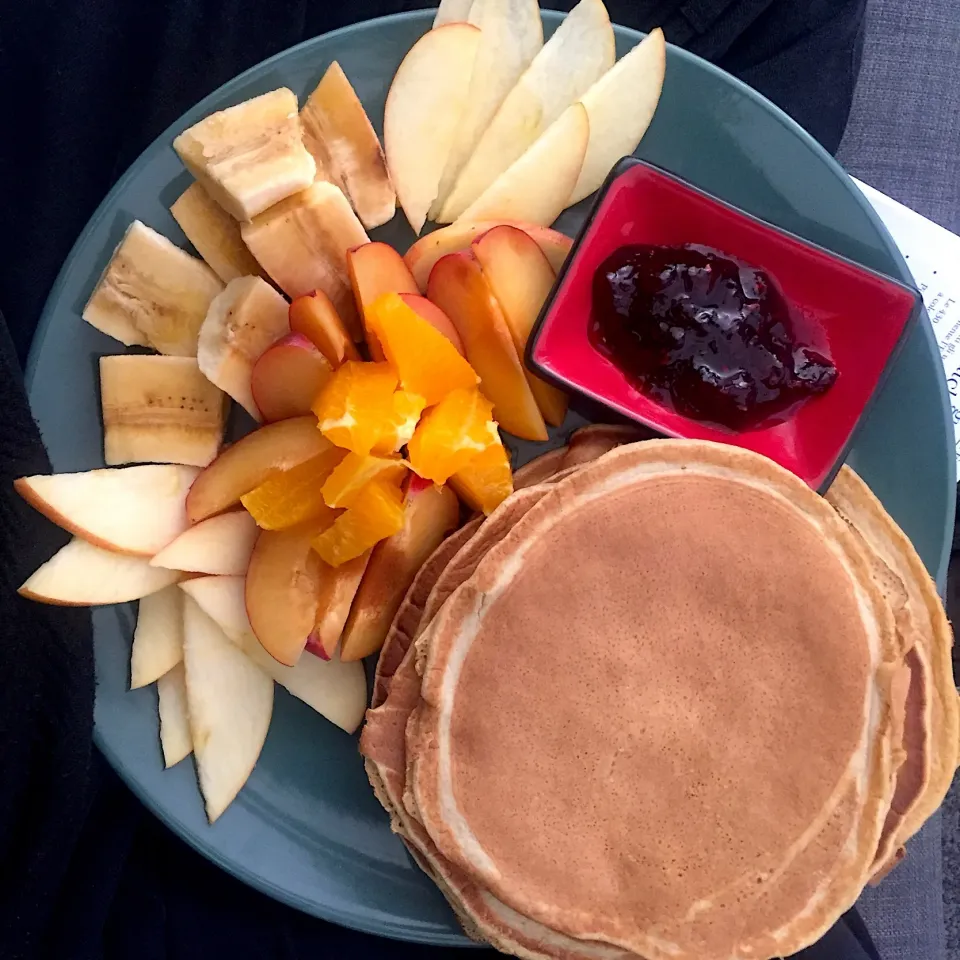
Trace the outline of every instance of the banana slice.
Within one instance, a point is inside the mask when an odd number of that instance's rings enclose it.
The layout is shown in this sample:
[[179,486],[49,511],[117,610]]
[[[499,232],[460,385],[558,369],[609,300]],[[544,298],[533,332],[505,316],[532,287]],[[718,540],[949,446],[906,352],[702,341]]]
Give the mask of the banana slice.
[[198,359],[199,368],[205,376],[237,401],[258,421],[262,419],[251,390],[251,375],[254,363],[269,346],[290,332],[287,301],[269,284],[258,276],[245,276],[231,281],[220,295],[212,302],[199,334]]
[[211,301],[224,286],[208,266],[138,220],[134,220],[100,278],[82,314],[83,319],[99,330],[127,345],[149,346],[165,354],[190,357],[196,355],[197,335]]
[[201,373],[196,359],[141,355],[117,355],[100,358],[100,372],[105,462],[109,465],[139,462],[154,462],[205,466],[215,458],[221,444],[229,399]]
[[203,184],[213,199],[237,220],[249,220],[273,205],[310,185],[316,176],[316,166],[313,158],[303,145],[296,95],[288,88],[280,88],[208,116],[178,136],[172,145],[187,168]]
[[358,97],[339,64],[334,60],[300,112],[304,144],[314,157],[325,178],[342,189],[367,229],[372,229],[389,221],[395,215],[396,195],[389,176],[382,147],[375,131]]
[[320,289],[327,295],[357,341],[362,340],[362,330],[347,271],[346,254],[349,249],[367,242],[369,238],[342,191],[331,182],[317,181],[306,190],[277,204],[250,222],[241,224],[242,239],[266,272],[291,299]]
[[193,182],[170,208],[171,213],[192,245],[225,284],[237,277],[260,273],[260,267],[243,242],[238,223],[215,202],[199,182]]

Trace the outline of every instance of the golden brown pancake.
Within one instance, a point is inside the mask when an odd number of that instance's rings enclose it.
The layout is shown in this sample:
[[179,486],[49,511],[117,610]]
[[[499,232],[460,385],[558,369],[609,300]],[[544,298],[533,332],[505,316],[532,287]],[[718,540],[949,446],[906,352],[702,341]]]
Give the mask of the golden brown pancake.
[[561,468],[561,464],[567,452],[567,447],[565,446],[547,452],[529,461],[514,472],[513,478],[514,490],[536,485],[550,478]]
[[652,438],[653,434],[649,430],[638,425],[621,425],[591,424],[577,430],[571,435],[567,449],[558,469],[558,471],[592,462],[614,449],[622,445]]
[[[361,747],[368,775],[377,797],[391,815],[391,826],[404,841],[417,863],[437,884],[471,937],[492,943],[500,949],[533,960],[632,960],[632,954],[601,944],[584,944],[572,941],[519,915],[478,887],[441,856],[419,822],[404,807],[406,752],[404,730],[408,718],[419,701],[420,678],[415,668],[415,651],[410,649],[395,672],[385,704],[369,711],[361,739]],[[488,536],[477,544],[452,569],[433,564],[424,572],[419,591],[428,589],[430,581],[445,580],[437,585],[445,597],[471,574],[488,547],[499,541],[510,524],[506,517],[516,522],[540,497],[526,493],[512,497],[511,503],[490,518]],[[413,633],[419,632],[411,620],[410,627]],[[423,618],[423,603],[416,614]]]
[[898,775],[897,787],[887,831],[882,841],[875,869],[879,877],[899,859],[898,850],[917,831],[942,802],[956,770],[960,745],[960,714],[952,666],[952,633],[936,587],[911,543],[862,480],[851,469],[844,466],[827,492],[827,499],[897,579],[906,596],[898,615],[898,627],[916,641],[916,649],[907,659],[911,674],[903,739],[906,760]]
[[[711,909],[732,889],[759,902],[789,862],[822,834],[855,782],[872,806],[858,818],[855,846],[872,858],[892,790],[889,689],[898,647],[889,609],[869,575],[868,563],[846,526],[801,482],[758,456],[718,445],[655,440],[613,453],[557,485],[489,552],[470,579],[446,602],[420,643],[429,653],[413,741],[414,767],[407,777],[427,831],[445,857],[518,912],[570,937],[608,941],[645,956],[728,956],[738,944],[719,921],[715,941],[687,943],[677,920]],[[763,929],[788,923],[806,903],[783,891]],[[801,719],[789,707],[794,696],[804,704]],[[852,890],[860,874],[852,869],[844,883]],[[827,902],[819,912],[829,919],[837,911]]]

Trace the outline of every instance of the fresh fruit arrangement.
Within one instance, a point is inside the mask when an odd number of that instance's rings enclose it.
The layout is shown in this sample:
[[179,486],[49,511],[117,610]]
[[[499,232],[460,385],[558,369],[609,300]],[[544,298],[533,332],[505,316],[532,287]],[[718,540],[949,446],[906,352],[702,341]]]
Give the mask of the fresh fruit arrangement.
[[[656,30],[616,65],[612,27],[601,0],[582,0],[546,44],[536,0],[443,2],[434,28],[412,47],[393,78],[383,115],[384,146],[346,75],[335,61],[301,106],[294,91],[281,87],[208,116],[177,136],[172,146],[195,179],[170,209],[198,257],[134,219],[93,290],[82,318],[115,341],[156,351],[100,358],[105,469],[18,479],[17,491],[74,539],[23,583],[21,594],[46,603],[86,605],[140,601],[131,657],[131,688],[158,683],[161,747],[168,767],[193,752],[209,819],[214,821],[236,796],[260,755],[277,683],[349,733],[360,726],[368,700],[362,658],[378,653],[407,590],[425,561],[467,512],[489,514],[514,491],[513,473],[501,432],[541,442],[566,418],[567,397],[524,368],[525,343],[572,242],[550,227],[560,211],[595,191],[615,161],[635,148],[651,120],[664,78],[664,36]],[[417,234],[428,219],[446,225],[420,238],[403,254],[367,234],[394,217],[398,203]],[[231,400],[257,423],[241,440],[223,446]]]

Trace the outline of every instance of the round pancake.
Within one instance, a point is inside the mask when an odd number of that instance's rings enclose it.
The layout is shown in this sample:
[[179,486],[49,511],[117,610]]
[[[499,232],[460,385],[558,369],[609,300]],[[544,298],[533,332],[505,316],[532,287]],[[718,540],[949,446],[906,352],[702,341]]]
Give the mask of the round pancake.
[[[881,657],[896,658],[892,617],[868,575],[866,561],[847,529],[813,492],[763,458],[716,445],[655,441],[618,451],[555,487],[488,555],[435,619],[423,687],[413,784],[417,809],[440,852],[516,910],[572,937],[606,940],[652,958],[685,948],[655,935],[724,892],[752,881],[759,891],[827,824],[861,767],[871,796],[890,788],[889,753],[879,749],[890,723]],[[787,690],[805,697],[803,724],[783,704]],[[577,862],[575,876],[560,865]],[[780,906],[784,921],[796,912]]]
[[[361,737],[361,751],[373,790],[390,815],[392,828],[403,840],[416,862],[438,885],[470,937],[480,939],[528,960],[632,960],[633,954],[604,944],[589,944],[571,940],[519,915],[470,881],[468,877],[441,856],[420,823],[404,806],[406,759],[405,726],[419,701],[420,677],[415,668],[415,650],[410,647],[395,672],[384,703],[377,709],[370,709]],[[423,602],[410,609],[404,629],[416,636],[419,624],[427,625],[423,607],[439,607],[438,596],[447,596],[472,573],[483,556],[525,512],[538,502],[544,490],[518,495],[491,516],[486,536],[475,541],[456,565],[428,562],[415,586],[419,595],[440,588],[432,603]]]
[[560,469],[568,448],[564,446],[549,451],[529,461],[514,472],[513,477],[514,490],[536,485],[550,478]]
[[898,849],[916,832],[943,801],[957,767],[960,744],[960,712],[952,665],[952,632],[935,585],[911,543],[862,480],[851,468],[843,467],[827,493],[828,501],[895,575],[906,593],[905,609],[898,616],[898,626],[915,638],[916,648],[906,659],[911,672],[904,737],[907,760],[899,776],[889,829],[880,849],[876,869],[879,875],[896,862]]
[[577,430],[571,435],[567,449],[558,469],[558,471],[592,462],[619,446],[652,438],[654,434],[649,430],[638,425],[621,425],[591,424]]

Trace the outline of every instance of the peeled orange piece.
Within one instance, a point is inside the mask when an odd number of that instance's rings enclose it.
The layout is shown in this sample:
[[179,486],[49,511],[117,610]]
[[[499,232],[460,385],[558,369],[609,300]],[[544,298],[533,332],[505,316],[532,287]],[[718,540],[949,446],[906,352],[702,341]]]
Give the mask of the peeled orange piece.
[[398,389],[393,395],[391,405],[391,415],[381,426],[381,433],[371,452],[380,456],[387,456],[398,452],[412,437],[426,403],[422,396]]
[[402,494],[398,485],[384,480],[376,480],[365,485],[351,501],[351,506],[340,515],[329,528],[314,538],[311,542],[313,548],[328,565],[336,567],[361,555],[380,541],[396,534],[403,527],[404,511]]
[[492,419],[492,404],[475,387],[468,390],[454,390],[422,417],[408,445],[408,456],[411,466],[418,475],[442,485],[454,474],[464,469],[481,453],[492,445],[501,443],[496,423]]
[[266,530],[284,530],[306,521],[318,520],[320,528],[333,522],[335,514],[325,503],[322,493],[324,483],[345,456],[344,450],[334,447],[315,457],[287,470],[277,472],[241,498],[241,502],[254,519],[259,527]]
[[450,483],[454,490],[467,505],[488,515],[513,493],[513,479],[509,456],[501,442],[492,445],[478,455],[465,467],[451,476]]
[[387,359],[397,371],[403,389],[423,397],[427,406],[433,406],[454,390],[474,388],[479,382],[478,375],[449,339],[415,311],[397,293],[386,293],[376,299],[365,314],[366,322],[376,335]]
[[398,485],[407,472],[407,466],[403,461],[372,456],[362,456],[351,452],[346,455],[328,477],[322,488],[322,495],[328,507],[335,508],[349,507],[356,496],[369,482],[380,480]]
[[393,396],[399,381],[396,373],[388,363],[370,363],[347,361],[339,367],[313,403],[312,408],[318,418],[320,431],[334,444],[362,455],[368,455],[382,437],[384,426],[393,420]]

